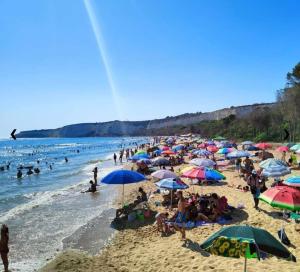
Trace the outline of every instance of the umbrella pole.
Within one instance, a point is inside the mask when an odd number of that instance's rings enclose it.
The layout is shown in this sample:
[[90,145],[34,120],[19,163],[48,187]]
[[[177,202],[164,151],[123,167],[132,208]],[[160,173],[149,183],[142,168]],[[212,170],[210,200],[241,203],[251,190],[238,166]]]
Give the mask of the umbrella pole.
[[244,272],[246,272],[247,268],[247,262],[246,253],[245,255],[244,268]]
[[171,194],[171,203],[170,210],[172,210],[172,198],[173,194],[173,190],[172,188],[170,192]]
[[123,183],[122,194],[122,205],[124,208],[124,185]]

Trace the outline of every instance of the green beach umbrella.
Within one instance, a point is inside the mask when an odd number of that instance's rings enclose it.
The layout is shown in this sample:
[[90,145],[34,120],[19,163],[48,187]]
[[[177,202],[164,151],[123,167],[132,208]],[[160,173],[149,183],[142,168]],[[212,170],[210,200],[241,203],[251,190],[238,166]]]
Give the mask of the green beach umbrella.
[[148,154],[147,153],[147,152],[143,150],[141,150],[137,151],[134,155]]
[[208,238],[200,247],[206,251],[212,254],[227,257],[238,258],[242,257],[245,259],[244,268],[244,272],[246,272],[247,263],[247,259],[256,258],[260,260],[260,257],[263,255],[268,254],[291,261],[296,261],[296,258],[274,237],[270,233],[265,230],[246,225],[241,225],[239,226],[235,226],[225,227],[220,230]]

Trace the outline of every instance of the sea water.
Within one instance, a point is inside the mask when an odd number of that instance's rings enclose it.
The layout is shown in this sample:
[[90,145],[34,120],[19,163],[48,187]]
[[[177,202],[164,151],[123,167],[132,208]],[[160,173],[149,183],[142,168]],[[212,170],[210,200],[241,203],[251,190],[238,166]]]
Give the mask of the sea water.
[[[93,178],[92,170],[96,165],[98,169],[98,179],[121,165],[115,166],[112,159],[112,154],[119,151],[122,147],[129,148],[148,141],[148,138],[73,138],[63,139],[49,138],[47,139],[32,139],[0,140],[0,166],[4,166],[5,170],[0,172],[0,222],[8,225],[10,233],[10,249],[9,258],[13,271],[34,271],[41,267],[48,260],[63,249],[83,238],[75,240],[76,234],[86,237],[82,247],[92,241],[85,241],[93,236],[82,233],[85,228],[90,232],[89,222],[98,222],[101,215],[111,208],[117,194],[116,186],[99,185],[97,194],[81,193],[89,188],[89,180]],[[16,176],[19,165],[39,167],[41,173],[26,176],[27,169],[22,169],[23,176],[20,180]],[[99,250],[96,243],[92,252]],[[97,239],[105,239],[105,237],[93,237]],[[81,249],[80,244],[73,247]],[[7,164],[10,164],[9,169],[5,169]],[[64,161],[66,156],[68,162]]]

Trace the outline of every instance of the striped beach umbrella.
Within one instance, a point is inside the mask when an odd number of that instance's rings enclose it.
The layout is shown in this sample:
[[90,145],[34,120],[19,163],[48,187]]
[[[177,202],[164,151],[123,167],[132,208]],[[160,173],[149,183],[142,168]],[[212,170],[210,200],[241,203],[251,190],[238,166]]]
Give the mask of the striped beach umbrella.
[[222,180],[227,178],[222,174],[216,170],[208,168],[198,167],[187,171],[183,172],[182,177],[193,179],[208,180]]
[[284,184],[292,187],[299,187],[300,189],[300,176],[293,176],[291,177],[290,177],[286,180],[282,183]]
[[295,144],[297,145],[293,145],[290,149],[292,151],[296,151],[300,149],[300,144]]
[[197,159],[193,159],[188,163],[190,164],[197,165],[195,166],[208,167],[212,167],[217,164],[212,160],[208,159],[204,159],[196,158]]
[[264,192],[265,193],[260,194],[259,199],[269,204],[273,207],[277,207],[282,209],[286,209],[294,211],[299,211],[300,209],[300,191],[294,188],[287,186],[276,186],[271,188],[270,188]]

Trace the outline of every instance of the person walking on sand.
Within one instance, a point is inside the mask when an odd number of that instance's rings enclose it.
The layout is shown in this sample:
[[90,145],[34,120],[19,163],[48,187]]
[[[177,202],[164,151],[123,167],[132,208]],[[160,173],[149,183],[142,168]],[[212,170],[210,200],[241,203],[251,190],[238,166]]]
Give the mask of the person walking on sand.
[[4,267],[4,271],[6,272],[10,271],[8,269],[9,262],[8,261],[8,256],[9,250],[8,246],[9,238],[9,232],[8,227],[4,224],[3,223],[1,230],[0,250],[1,257]]
[[249,176],[247,180],[247,184],[249,185],[252,196],[253,196],[255,206],[254,204],[254,207],[256,209],[258,209],[259,200],[260,190],[259,176],[258,176],[256,171],[254,170],[253,169],[250,176]]
[[97,179],[98,169],[99,168],[95,167],[92,172],[93,172],[94,176],[94,180],[96,187],[97,185]]
[[186,203],[182,193],[182,191],[178,191],[176,194],[179,200],[178,203],[178,208],[176,217],[175,222],[175,228],[179,230],[181,234],[182,238],[180,239],[184,241],[186,240],[185,228],[186,216]]
[[113,157],[115,165],[117,164],[117,156],[115,152],[113,156]]

